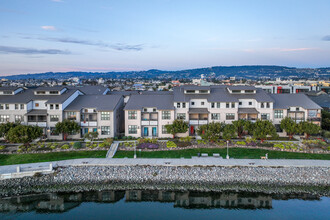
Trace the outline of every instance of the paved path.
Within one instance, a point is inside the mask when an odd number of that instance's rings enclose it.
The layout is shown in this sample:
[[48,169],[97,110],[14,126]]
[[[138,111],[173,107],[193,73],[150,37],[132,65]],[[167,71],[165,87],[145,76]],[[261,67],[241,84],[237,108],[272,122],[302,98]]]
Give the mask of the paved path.
[[118,148],[120,142],[116,141],[114,141],[110,147],[107,153],[106,158],[113,158],[113,157],[115,154]]
[[[114,158],[80,159],[69,160],[49,162],[37,163],[26,164],[20,165],[21,169],[28,169],[30,170],[48,166],[52,162],[54,167],[61,166],[70,166],[93,165],[119,166],[134,165],[152,165],[175,166],[194,166],[198,165],[205,166],[273,166],[296,167],[330,167],[330,160],[291,160],[271,159],[267,160],[255,159],[228,159],[214,158],[210,157],[208,158],[177,159],[136,159],[128,158],[120,159]],[[0,174],[16,172],[17,165],[9,165],[7,166],[0,166]]]

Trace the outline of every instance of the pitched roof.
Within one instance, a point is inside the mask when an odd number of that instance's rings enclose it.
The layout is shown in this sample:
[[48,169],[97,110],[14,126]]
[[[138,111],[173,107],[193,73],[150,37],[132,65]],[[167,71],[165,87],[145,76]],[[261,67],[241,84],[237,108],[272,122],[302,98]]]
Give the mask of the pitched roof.
[[71,103],[63,110],[66,111],[79,111],[84,108],[94,108],[98,111],[112,111],[115,109],[119,102],[122,97],[121,95],[80,95]]
[[173,95],[162,95],[156,94],[154,95],[132,95],[126,105],[124,109],[125,110],[140,110],[143,108],[156,108],[159,110],[174,110],[173,99]]
[[321,109],[321,107],[317,104],[314,102],[304,94],[300,93],[296,94],[269,94],[274,100],[274,109],[287,109],[290,107],[301,107],[305,109]]
[[67,88],[74,89],[78,89],[84,93],[84,94],[89,95],[103,95],[104,93],[108,88],[100,85],[92,86],[93,85],[88,86],[90,85],[86,86],[77,86],[75,87],[71,86]]

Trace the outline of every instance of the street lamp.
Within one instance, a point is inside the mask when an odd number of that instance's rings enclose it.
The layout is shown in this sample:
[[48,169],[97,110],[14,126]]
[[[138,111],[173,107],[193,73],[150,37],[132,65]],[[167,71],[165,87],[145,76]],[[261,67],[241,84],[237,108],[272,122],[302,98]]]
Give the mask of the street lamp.
[[136,142],[134,140],[134,158],[135,160],[137,156],[136,153]]
[[229,150],[229,146],[228,148],[229,141],[227,139],[227,152],[226,159],[229,159],[229,151],[228,153]]

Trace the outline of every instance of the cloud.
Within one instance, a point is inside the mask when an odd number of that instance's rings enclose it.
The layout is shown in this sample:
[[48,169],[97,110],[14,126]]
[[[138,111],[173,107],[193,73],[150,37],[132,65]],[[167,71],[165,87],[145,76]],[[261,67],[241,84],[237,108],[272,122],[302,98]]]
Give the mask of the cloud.
[[141,51],[143,48],[143,44],[140,44],[132,45],[120,43],[114,44],[110,44],[99,41],[100,42],[95,42],[87,40],[83,40],[71,38],[58,38],[48,37],[46,38],[38,38],[39,40],[43,40],[56,42],[67,43],[78,44],[92,46],[96,46],[104,48],[108,48],[120,51]]
[[42,29],[52,31],[58,30],[54,27],[56,26],[41,26]]
[[330,35],[327,35],[323,37],[322,40],[325,41],[330,41]]
[[4,53],[9,54],[9,53],[20,54],[25,54],[29,55],[33,54],[70,54],[72,53],[66,50],[50,49],[36,49],[32,48],[16,47],[4,46],[0,46],[0,53]]

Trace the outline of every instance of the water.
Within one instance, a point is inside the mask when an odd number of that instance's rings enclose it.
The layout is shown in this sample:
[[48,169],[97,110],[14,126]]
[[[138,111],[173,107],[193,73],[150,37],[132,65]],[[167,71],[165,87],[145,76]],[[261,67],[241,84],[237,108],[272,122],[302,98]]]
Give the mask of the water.
[[217,193],[187,192],[153,191],[130,190],[128,191],[110,191],[94,192],[38,194],[7,198],[0,199],[0,219],[109,219],[150,219],[154,220],[169,219],[191,220],[196,219],[330,219],[330,197],[319,197],[306,194],[295,195],[291,194],[281,195],[272,195],[257,193],[235,193],[231,192]]

